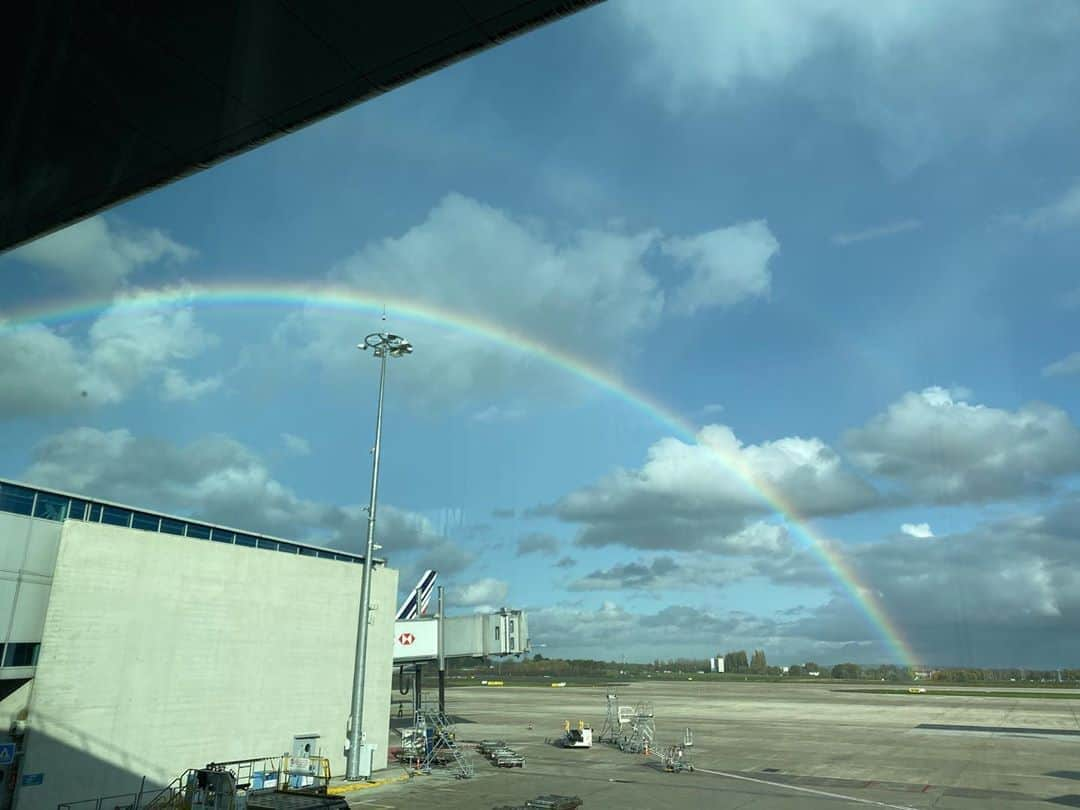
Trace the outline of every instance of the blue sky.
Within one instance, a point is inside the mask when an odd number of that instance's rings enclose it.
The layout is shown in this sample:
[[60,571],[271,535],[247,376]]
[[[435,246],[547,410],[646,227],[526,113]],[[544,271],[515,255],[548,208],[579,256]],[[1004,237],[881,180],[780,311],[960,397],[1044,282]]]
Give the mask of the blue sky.
[[815,532],[853,566],[923,662],[1064,667],[1080,659],[1078,553],[1080,319],[1080,161],[1075,146],[1080,114],[1067,92],[1080,78],[1080,12],[1072,3],[1046,3],[1037,17],[1010,3],[728,3],[611,3],[564,20],[0,258],[9,286],[0,317],[70,298],[119,302],[182,286],[191,296],[167,307],[105,307],[84,318],[0,327],[0,474],[276,533],[358,547],[378,369],[353,347],[380,319],[305,306],[209,305],[196,292],[208,282],[338,284],[498,323],[616,375],[705,430],[696,440],[545,361],[451,328],[414,322],[391,309],[387,325],[413,339],[417,352],[390,369],[379,540],[406,583],[428,564],[439,568],[459,610],[511,604],[529,608],[534,638],[550,654],[648,659],[764,646],[772,662],[896,659],[894,651],[782,519],[741,494],[714,451],[732,453],[802,511]]

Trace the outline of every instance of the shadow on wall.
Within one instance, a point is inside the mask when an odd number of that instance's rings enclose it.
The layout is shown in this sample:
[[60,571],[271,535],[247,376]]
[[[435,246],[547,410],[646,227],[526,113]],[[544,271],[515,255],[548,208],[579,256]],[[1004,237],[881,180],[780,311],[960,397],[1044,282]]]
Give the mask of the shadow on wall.
[[31,680],[28,676],[21,678],[16,678],[0,680],[0,706],[2,706],[3,702]]
[[1080,807],[1080,795],[1074,794],[1069,794],[1045,800],[1049,803],[1070,807]]
[[97,797],[127,794],[134,800],[146,775],[145,792],[150,796],[180,774],[174,774],[166,779],[138,772],[138,756],[124,756],[121,761],[125,764],[107,761],[91,751],[95,748],[109,757],[108,747],[101,745],[101,740],[85,740],[84,748],[64,742],[41,730],[28,729],[23,741],[24,754],[15,791],[14,810],[37,810],[41,808],[55,808],[62,803],[71,803],[71,810],[93,810]]
[[[114,802],[101,804],[103,808],[132,804],[141,789],[144,804],[192,768],[198,768],[220,759],[219,751],[203,750],[200,761],[185,761],[173,771],[163,771],[160,763],[149,762],[136,751],[124,750],[104,737],[77,730],[51,716],[35,711],[31,724],[22,740],[23,757],[20,763],[13,810],[34,810],[69,805],[65,810],[95,810],[97,799],[104,797],[115,798]],[[251,752],[251,757],[280,756],[269,751]],[[0,796],[0,808],[6,806]]]

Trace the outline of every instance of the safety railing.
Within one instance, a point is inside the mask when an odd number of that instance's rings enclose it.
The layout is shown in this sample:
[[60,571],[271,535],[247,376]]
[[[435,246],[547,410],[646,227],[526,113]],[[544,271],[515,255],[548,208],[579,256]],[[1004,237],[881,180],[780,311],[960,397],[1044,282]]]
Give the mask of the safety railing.
[[[301,757],[283,755],[259,757],[227,762],[211,763],[206,769],[228,772],[236,788],[246,791],[281,791],[325,792],[331,778],[329,759],[321,756]],[[58,804],[57,810],[172,810],[185,806],[190,793],[195,786],[196,769],[189,769],[163,788],[145,789],[145,778],[138,792],[118,794]]]
[[274,789],[278,788],[283,757],[279,755],[256,757],[226,762],[218,762],[209,764],[206,768],[227,771],[233,774],[238,787],[250,790],[263,790]]
[[58,804],[57,810],[135,810],[139,797],[138,793],[129,793],[112,796],[105,796],[96,798]]
[[179,778],[167,787],[149,790],[141,789],[137,792],[105,796],[72,802],[59,803],[56,810],[168,810],[179,806],[178,802],[181,797]]

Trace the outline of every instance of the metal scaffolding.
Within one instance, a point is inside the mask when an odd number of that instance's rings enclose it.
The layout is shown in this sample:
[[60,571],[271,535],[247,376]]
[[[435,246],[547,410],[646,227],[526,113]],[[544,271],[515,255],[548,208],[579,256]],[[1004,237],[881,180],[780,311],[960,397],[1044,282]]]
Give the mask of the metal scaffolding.
[[621,736],[621,725],[618,708],[618,701],[617,694],[610,692],[607,696],[607,712],[602,729],[597,739],[598,742],[605,743],[617,744]]
[[[436,706],[424,706],[416,713],[416,725],[409,736],[412,755],[415,759],[417,770],[430,774],[437,768],[444,773],[451,774],[456,778],[471,778],[475,773],[475,769],[467,752],[458,744],[454,727],[445,714]],[[403,734],[403,749],[405,741]]]
[[671,772],[693,772],[694,770],[691,754],[694,743],[692,730],[687,726],[684,733],[684,738],[681,744],[672,745],[665,749],[660,755],[665,770]]
[[618,745],[621,750],[633,753],[649,753],[653,750],[656,733],[653,707],[651,703],[639,703],[634,707],[633,712],[628,718],[630,728],[628,733],[624,732],[618,741]]

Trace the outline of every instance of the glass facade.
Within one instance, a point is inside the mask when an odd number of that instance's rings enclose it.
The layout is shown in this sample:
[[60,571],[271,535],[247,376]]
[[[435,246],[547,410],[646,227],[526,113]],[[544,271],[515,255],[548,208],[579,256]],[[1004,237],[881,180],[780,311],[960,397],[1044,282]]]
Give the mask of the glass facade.
[[35,491],[30,489],[16,485],[6,484],[0,484],[0,510],[26,516],[32,515]]
[[107,524],[121,526],[130,527],[133,514],[131,510],[119,507],[109,506],[103,506],[101,522]]
[[4,667],[23,667],[36,665],[40,643],[9,643],[0,645],[0,664]]
[[88,505],[85,501],[73,498],[70,502],[68,518],[82,520],[86,520],[86,513]]
[[[337,551],[331,551],[263,536],[239,533],[224,528],[209,526],[155,513],[136,511],[128,508],[0,480],[0,511],[55,521],[67,519],[102,523],[147,531],[188,537],[194,539],[211,539],[220,542],[296,555],[308,556],[345,562],[360,563],[363,556]],[[23,661],[29,656],[36,658],[36,644],[9,644],[2,654],[3,666],[14,666],[7,663],[9,655]]]
[[183,521],[167,518],[162,518],[160,527],[158,530],[163,533],[178,535],[185,535],[185,525]]
[[70,499],[64,498],[46,493],[38,492],[36,498],[34,508],[34,516],[51,520],[63,520],[67,515],[69,503]]
[[146,513],[136,512],[134,514],[131,526],[136,529],[147,531],[159,531],[160,517]]
[[186,536],[189,537],[199,539],[210,539],[211,533],[210,527],[197,524],[187,524]]

